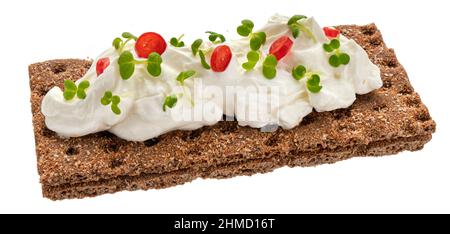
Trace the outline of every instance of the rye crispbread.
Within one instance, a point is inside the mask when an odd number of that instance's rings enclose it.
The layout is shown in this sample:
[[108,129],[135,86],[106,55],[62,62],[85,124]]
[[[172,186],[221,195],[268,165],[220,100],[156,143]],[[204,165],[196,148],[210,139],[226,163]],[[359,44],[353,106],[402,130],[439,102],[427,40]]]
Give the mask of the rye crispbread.
[[130,142],[120,139],[109,133],[104,132],[76,138],[63,139],[45,127],[44,118],[40,110],[41,101],[46,92],[55,85],[62,88],[64,79],[78,80],[89,68],[92,61],[73,59],[53,60],[29,65],[32,109],[38,168],[44,196],[53,200],[88,197],[125,190],[163,188],[181,184],[200,178],[222,178],[268,172],[283,166],[311,166],[327,163],[331,163],[357,156],[377,156],[395,154],[404,150],[415,151],[423,148],[424,144],[431,139],[431,135],[435,130],[435,125],[422,101],[411,85],[404,69],[399,63],[392,49],[387,48],[380,33],[374,24],[362,26],[351,25],[338,27],[344,35],[354,40],[364,48],[373,62],[380,67],[383,81],[383,87],[369,94],[358,96],[356,101],[350,108],[320,113],[314,112],[307,116],[300,125],[290,131],[280,129],[272,133],[264,133],[252,128],[239,126],[233,121],[224,121],[214,126],[206,127],[193,131],[175,131],[144,142]]

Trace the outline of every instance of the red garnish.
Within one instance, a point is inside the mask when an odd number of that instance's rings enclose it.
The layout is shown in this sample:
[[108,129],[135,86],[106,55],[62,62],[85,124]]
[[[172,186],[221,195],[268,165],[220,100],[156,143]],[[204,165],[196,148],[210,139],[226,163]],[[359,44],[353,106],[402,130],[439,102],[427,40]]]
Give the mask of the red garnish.
[[217,46],[214,50],[211,57],[211,62],[210,62],[212,70],[216,72],[221,72],[225,71],[225,70],[229,64],[232,56],[232,53],[228,45],[221,45],[221,46]]
[[339,36],[340,32],[339,30],[332,27],[324,27],[323,30],[326,36],[330,38],[335,38]]
[[156,33],[152,32],[148,32],[143,34],[137,39],[135,46],[135,50],[137,54],[140,58],[148,58],[149,54],[153,52],[155,52],[161,55],[163,54],[167,46],[166,42],[162,36]]
[[268,53],[274,55],[277,59],[278,61],[286,55],[290,50],[293,44],[292,40],[287,36],[283,36],[273,42]]
[[101,58],[97,61],[96,66],[96,70],[97,76],[98,76],[103,73],[106,68],[110,65],[110,59],[107,57],[103,58]]

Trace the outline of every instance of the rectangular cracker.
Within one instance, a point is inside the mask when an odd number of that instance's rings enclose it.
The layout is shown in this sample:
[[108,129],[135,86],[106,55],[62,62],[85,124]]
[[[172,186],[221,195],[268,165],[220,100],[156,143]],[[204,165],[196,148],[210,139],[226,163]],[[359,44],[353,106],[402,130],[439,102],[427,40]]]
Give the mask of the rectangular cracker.
[[404,69],[399,63],[392,49],[387,48],[379,31],[374,24],[362,26],[349,25],[338,27],[346,37],[353,39],[367,51],[372,62],[380,67],[383,81],[383,87],[371,93],[358,96],[355,102],[350,108],[320,113],[314,112],[307,116],[300,125],[290,131],[280,129],[272,133],[264,133],[252,128],[239,126],[233,121],[223,121],[214,126],[206,127],[193,131],[175,131],[144,142],[131,142],[120,139],[107,132],[103,132],[78,138],[62,139],[46,127],[40,107],[43,96],[54,86],[62,87],[65,79],[77,80],[90,68],[91,61],[72,59],[53,60],[29,65],[33,121],[36,145],[37,164],[44,197],[54,200],[89,197],[125,190],[132,190],[169,187],[182,184],[198,178],[227,178],[235,176],[269,172],[279,167],[310,166],[335,162],[357,156],[372,156],[391,155],[406,150],[412,151],[419,150],[430,140],[435,129],[435,123],[431,118],[427,109],[411,85]]

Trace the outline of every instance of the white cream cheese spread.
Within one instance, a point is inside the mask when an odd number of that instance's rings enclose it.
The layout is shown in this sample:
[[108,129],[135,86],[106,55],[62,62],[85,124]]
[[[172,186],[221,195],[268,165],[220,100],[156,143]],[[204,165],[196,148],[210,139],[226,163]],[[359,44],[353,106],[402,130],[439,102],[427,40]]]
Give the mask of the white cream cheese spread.
[[[330,57],[334,53],[324,50],[324,44],[330,43],[331,40],[313,18],[300,19],[301,25],[309,30],[313,37],[302,31],[295,39],[291,30],[287,23],[289,18],[274,14],[269,20],[267,24],[255,32],[265,32],[266,40],[259,50],[260,58],[252,70],[246,71],[241,65],[247,61],[246,55],[250,50],[248,37],[244,37],[219,44],[205,41],[200,48],[205,51],[205,61],[211,61],[211,49],[219,45],[226,45],[231,49],[232,57],[223,73],[204,68],[198,55],[194,56],[190,46],[176,47],[169,44],[161,56],[161,74],[156,77],[150,75],[145,64],[136,64],[134,72],[130,78],[125,80],[121,78],[118,61],[120,54],[114,46],[101,54],[83,77],[74,83],[78,85],[83,81],[90,81],[84,99],[75,97],[69,101],[65,98],[61,89],[57,87],[52,88],[44,97],[41,108],[47,127],[65,137],[77,137],[101,131],[109,131],[121,138],[132,141],[144,141],[174,130],[191,130],[214,124],[222,120],[222,115],[235,116],[239,125],[260,128],[270,125],[277,125],[288,130],[296,126],[314,109],[319,112],[349,107],[356,100],[356,94],[365,94],[382,86],[379,68],[370,61],[367,54],[355,41],[339,36],[339,51],[345,52],[351,59],[345,65],[337,66],[330,65]],[[285,36],[289,37],[293,43],[288,53],[276,64],[276,77],[269,79],[263,74],[264,60],[269,54],[271,45],[278,39]],[[294,79],[292,69],[301,64],[308,74],[317,74],[320,78],[321,91],[311,92],[307,87],[308,78]],[[121,98],[117,106],[120,110],[120,114],[114,113],[109,105],[102,104],[102,99],[108,91]],[[109,58],[110,63],[100,75],[97,75],[95,63],[102,58]],[[195,75],[183,82],[176,80],[180,73],[188,70],[195,71]],[[123,51],[129,51],[137,58],[135,50],[135,41],[131,40],[124,46]],[[176,103],[170,107],[164,106],[167,96],[176,97]]]

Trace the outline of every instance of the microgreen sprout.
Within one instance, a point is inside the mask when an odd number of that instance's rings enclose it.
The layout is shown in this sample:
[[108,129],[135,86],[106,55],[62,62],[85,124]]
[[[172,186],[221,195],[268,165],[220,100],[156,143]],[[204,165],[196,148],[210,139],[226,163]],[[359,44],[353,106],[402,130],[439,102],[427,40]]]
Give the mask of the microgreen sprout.
[[[122,54],[123,50],[123,49],[127,43],[131,40],[137,40],[137,37],[132,34],[128,32],[124,32],[123,34],[122,32],[122,38],[118,37],[114,39],[112,43],[113,47],[117,50],[119,54]],[[125,40],[125,41],[123,40],[124,38]]]
[[161,66],[162,60],[161,56],[157,53],[156,52],[152,52],[149,56],[147,60],[136,60],[131,52],[127,51],[123,51],[118,60],[119,67],[119,71],[122,79],[124,80],[128,80],[133,74],[135,69],[135,65],[138,64],[146,64],[147,66],[147,70],[152,76],[156,77],[160,75],[161,73]]
[[182,41],[181,40],[184,36],[184,34],[183,34],[177,38],[173,37],[170,40],[170,44],[175,47],[182,47],[186,44]]
[[341,65],[347,65],[350,61],[350,56],[346,53],[340,51],[340,43],[339,39],[332,39],[328,44],[326,43],[323,44],[323,49],[327,52],[332,54],[329,58],[329,64],[334,67],[338,67]]
[[249,37],[250,39],[250,48],[255,51],[259,50],[262,45],[265,44],[266,40],[266,36],[265,32],[252,32],[253,30],[254,25],[252,21],[247,19],[241,21],[241,25],[237,27],[237,33],[242,36],[245,37]]
[[201,63],[204,68],[209,70],[210,69],[210,65],[208,64],[206,60],[205,53],[203,50],[200,50],[200,46],[202,45],[203,41],[202,39],[197,39],[192,43],[191,48],[193,55],[196,56],[197,54],[198,53],[201,60]]
[[302,78],[307,78],[306,85],[308,90],[312,93],[318,93],[323,88],[320,84],[320,76],[316,73],[308,71],[307,71],[306,67],[302,65],[298,65],[292,69],[292,75],[294,79],[299,80],[304,79]]
[[89,88],[90,85],[89,81],[85,80],[79,83],[78,88],[77,85],[71,80],[65,80],[64,83],[64,89],[63,96],[65,100],[72,100],[75,96],[75,95],[80,99],[85,99],[87,95],[86,94],[86,89]]
[[247,71],[249,71],[253,69],[259,60],[260,58],[259,52],[255,51],[252,50],[248,52],[246,57],[248,61],[242,64],[242,67]]
[[225,37],[223,35],[215,32],[210,31],[206,31],[207,34],[209,34],[208,39],[215,44],[220,43],[226,42],[224,41],[226,40]]
[[307,36],[315,42],[317,42],[317,40],[316,38],[309,28],[304,25],[301,20],[306,19],[307,19],[307,17],[303,15],[293,15],[289,20],[287,24],[292,32],[292,36],[295,38],[297,38],[300,34],[300,32],[304,32]]
[[116,95],[113,95],[111,91],[106,91],[101,99],[101,104],[106,106],[110,104],[111,104],[111,109],[114,114],[119,115],[121,114],[121,111],[118,105],[120,102],[120,97]]
[[275,56],[270,54],[265,59],[263,63],[263,75],[268,79],[273,79],[276,75],[277,71],[276,68],[277,64],[277,60]]
[[186,71],[180,72],[176,79],[178,81],[183,85],[185,80],[195,75],[196,73],[196,71],[192,70],[188,70]]
[[173,108],[176,104],[178,100],[177,96],[174,93],[173,95],[169,95],[165,97],[163,105],[163,107],[162,107],[164,112],[166,111],[166,107]]

